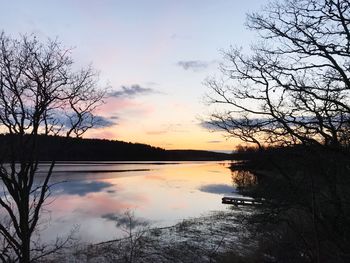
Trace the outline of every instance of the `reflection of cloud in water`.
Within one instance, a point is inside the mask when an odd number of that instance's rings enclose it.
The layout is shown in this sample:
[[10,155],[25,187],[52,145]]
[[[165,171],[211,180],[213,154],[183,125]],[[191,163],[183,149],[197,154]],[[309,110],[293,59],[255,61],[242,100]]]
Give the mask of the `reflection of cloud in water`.
[[100,217],[107,220],[115,222],[117,227],[125,228],[129,228],[134,229],[138,227],[145,227],[149,225],[149,221],[146,220],[141,218],[136,218],[133,214],[129,214],[125,213],[124,214],[112,213],[108,213],[103,215]]
[[67,182],[63,182],[58,184],[53,187],[53,191],[55,195],[60,195],[64,194],[71,195],[76,195],[83,196],[89,193],[97,192],[101,192],[104,189],[109,187],[113,185],[113,184],[105,182],[94,181],[90,182],[86,181],[71,181]]
[[144,177],[146,178],[144,179],[150,180],[154,180],[163,181],[167,180],[162,176],[156,175],[148,175]]
[[229,194],[235,192],[235,188],[233,186],[224,184],[207,184],[209,185],[204,185],[199,188],[200,191],[209,193],[220,194]]

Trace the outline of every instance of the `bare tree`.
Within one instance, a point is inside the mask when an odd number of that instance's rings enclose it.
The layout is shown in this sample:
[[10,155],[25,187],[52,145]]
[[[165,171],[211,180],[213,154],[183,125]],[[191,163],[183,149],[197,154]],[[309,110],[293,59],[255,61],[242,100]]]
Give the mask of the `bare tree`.
[[[257,177],[257,183],[249,193],[266,200],[260,211],[263,221],[264,233],[272,233],[275,237],[271,250],[279,250],[274,256],[277,261],[291,260],[296,262],[345,262],[349,260],[348,246],[349,234],[349,195],[350,103],[350,2],[346,0],[281,0],[270,3],[261,12],[249,14],[247,18],[247,27],[257,33],[259,40],[247,50],[232,48],[224,53],[226,61],[221,67],[223,77],[219,79],[209,79],[207,83],[211,91],[209,98],[216,111],[210,117],[211,124],[226,131],[229,136],[237,137],[248,143],[253,143],[261,147],[275,145],[296,147],[280,147],[259,152],[254,156],[248,156],[249,162],[244,168],[254,172]],[[295,250],[287,249],[282,244],[292,245]],[[289,256],[294,253],[295,259]]]
[[[97,74],[90,66],[77,72],[73,70],[73,63],[69,49],[64,49],[57,40],[49,40],[45,43],[41,42],[34,36],[22,36],[17,40],[0,33],[0,122],[1,132],[8,134],[8,145],[3,146],[6,150],[0,160],[0,173],[1,185],[4,190],[0,198],[0,215],[10,218],[10,227],[0,222],[0,232],[6,244],[5,249],[0,254],[0,259],[7,262],[12,257],[14,261],[25,262],[31,262],[34,257],[31,252],[35,250],[31,238],[38,224],[42,208],[50,192],[50,179],[55,164],[53,160],[43,181],[38,182],[36,175],[39,163],[38,154],[38,136],[43,135],[80,136],[88,129],[94,126],[96,122],[93,112],[102,102],[105,93],[97,88]],[[42,253],[47,254],[47,250]]]
[[299,143],[333,146],[349,146],[350,138],[350,2],[346,0],[288,0],[271,3],[261,12],[248,15],[247,27],[257,32],[261,41],[251,46],[249,53],[245,55],[241,49],[233,48],[225,53],[226,63],[221,66],[223,76],[222,80],[210,79],[207,83],[213,93],[209,95],[211,103],[218,106],[216,112],[210,116],[212,124],[227,131],[233,136],[238,137],[249,143],[286,145]]

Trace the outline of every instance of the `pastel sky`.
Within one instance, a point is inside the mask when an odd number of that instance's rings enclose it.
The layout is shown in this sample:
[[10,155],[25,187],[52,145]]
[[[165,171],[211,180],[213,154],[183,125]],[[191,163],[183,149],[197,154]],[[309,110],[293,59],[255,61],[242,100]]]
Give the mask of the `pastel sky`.
[[109,127],[90,130],[85,137],[102,138],[144,143],[168,149],[199,149],[223,151],[232,150],[239,141],[232,139],[228,140],[219,132],[210,132],[201,125],[201,121],[211,110],[204,102],[204,97],[208,90],[203,83],[206,78],[219,75],[218,65],[222,59],[221,50],[229,49],[230,45],[246,47],[254,40],[254,33],[247,30],[244,25],[247,12],[258,11],[268,0],[135,0],[125,1],[114,0],[35,0],[9,1],[1,0],[1,7],[3,11],[0,17],[0,29],[14,37],[26,33],[33,33],[42,38],[58,38],[66,47],[74,47],[72,56],[79,67],[91,63],[100,73],[100,86],[110,85],[111,95],[97,113],[115,123]]

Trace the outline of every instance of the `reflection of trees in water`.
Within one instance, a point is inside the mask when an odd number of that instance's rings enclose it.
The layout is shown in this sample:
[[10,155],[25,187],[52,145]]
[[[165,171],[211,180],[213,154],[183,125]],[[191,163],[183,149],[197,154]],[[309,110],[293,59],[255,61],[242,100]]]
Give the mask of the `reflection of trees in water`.
[[244,189],[248,189],[256,185],[257,183],[257,178],[252,172],[245,170],[232,170],[231,174],[233,186],[234,185],[238,190],[243,191]]

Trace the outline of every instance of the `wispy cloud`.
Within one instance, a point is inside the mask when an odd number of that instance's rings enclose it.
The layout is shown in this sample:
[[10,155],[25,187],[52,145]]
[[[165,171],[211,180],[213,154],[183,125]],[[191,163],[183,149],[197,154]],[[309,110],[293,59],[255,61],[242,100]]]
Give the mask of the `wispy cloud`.
[[168,131],[164,130],[156,130],[152,131],[147,131],[146,134],[149,135],[160,135],[168,133]]
[[76,113],[71,111],[72,112],[66,112],[59,110],[55,110],[51,112],[50,118],[48,118],[48,122],[52,125],[56,125],[57,124],[62,125],[63,128],[67,130],[71,128],[75,123],[78,123],[79,127],[89,127],[92,125],[93,129],[106,128],[113,126],[117,124],[116,121],[118,119],[106,117],[99,115],[91,114],[87,114],[80,120]]
[[119,117],[115,115],[114,115],[110,117],[110,119],[115,120],[119,120]]
[[157,130],[153,130],[149,131],[146,132],[147,135],[157,135],[166,134],[170,132],[174,132],[179,133],[179,132],[183,133],[184,132],[188,132],[188,130],[184,129],[183,125],[179,123],[174,123],[176,124],[161,125],[161,129]]
[[157,91],[151,88],[144,88],[137,84],[133,84],[135,85],[127,86],[121,86],[121,88],[119,90],[113,91],[109,93],[109,96],[114,97],[134,97],[140,95],[147,95],[157,93],[159,93],[159,91]]
[[119,119],[115,116],[111,117],[112,118],[108,118],[101,116],[95,116],[94,119],[95,123],[94,128],[103,128],[112,127],[110,126],[116,125],[116,119]]
[[207,143],[214,143],[212,144],[217,143],[221,143],[221,141],[217,140],[210,140],[212,141],[207,141]]
[[219,131],[221,130],[214,122],[210,121],[202,121],[198,123],[199,126],[205,129],[213,131]]
[[177,62],[177,66],[179,66],[183,68],[185,70],[199,71],[203,70],[207,68],[212,64],[216,63],[216,61],[215,60],[211,61],[193,60],[182,60],[184,61],[179,61]]

